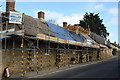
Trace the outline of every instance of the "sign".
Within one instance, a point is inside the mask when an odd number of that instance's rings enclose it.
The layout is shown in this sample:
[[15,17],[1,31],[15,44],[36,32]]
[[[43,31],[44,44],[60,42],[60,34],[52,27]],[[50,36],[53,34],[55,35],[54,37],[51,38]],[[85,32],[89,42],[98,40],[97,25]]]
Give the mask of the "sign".
[[86,42],[88,44],[92,44],[92,40],[87,39]]
[[22,13],[18,12],[10,11],[9,19],[9,23],[11,23],[22,24]]

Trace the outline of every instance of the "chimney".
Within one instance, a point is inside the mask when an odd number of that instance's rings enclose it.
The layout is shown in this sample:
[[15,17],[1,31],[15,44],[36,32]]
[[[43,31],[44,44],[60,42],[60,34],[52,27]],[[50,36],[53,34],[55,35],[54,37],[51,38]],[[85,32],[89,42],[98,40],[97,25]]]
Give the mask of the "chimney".
[[38,18],[40,18],[44,19],[44,17],[45,13],[41,11],[39,12],[38,13]]
[[10,11],[14,11],[15,9],[15,0],[6,0],[6,13],[8,13]]
[[67,22],[63,22],[63,27],[66,28],[67,28]]

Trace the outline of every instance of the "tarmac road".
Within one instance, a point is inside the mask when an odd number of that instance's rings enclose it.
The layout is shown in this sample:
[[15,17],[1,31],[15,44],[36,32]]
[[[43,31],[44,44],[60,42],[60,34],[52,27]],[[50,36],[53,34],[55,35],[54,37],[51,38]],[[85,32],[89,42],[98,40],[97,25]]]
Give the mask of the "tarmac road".
[[[39,78],[118,78],[120,76],[119,73],[120,71],[118,71],[118,67],[120,67],[120,59],[114,58],[103,62],[101,62],[96,64],[88,65],[83,67],[79,67],[72,69],[60,72],[55,73],[48,75],[36,77]],[[119,61],[119,65],[118,63]]]
[[88,79],[93,80],[120,80],[120,69],[117,68],[120,68],[120,57],[119,59],[117,58],[111,58],[113,59],[109,59],[101,62],[98,62],[94,64],[89,64],[81,67],[81,64],[75,68],[66,70],[63,69],[63,71],[60,71],[42,76],[40,75],[36,75],[36,78],[35,76],[31,76],[31,78],[27,77],[21,78],[12,78],[7,80],[90,80]]

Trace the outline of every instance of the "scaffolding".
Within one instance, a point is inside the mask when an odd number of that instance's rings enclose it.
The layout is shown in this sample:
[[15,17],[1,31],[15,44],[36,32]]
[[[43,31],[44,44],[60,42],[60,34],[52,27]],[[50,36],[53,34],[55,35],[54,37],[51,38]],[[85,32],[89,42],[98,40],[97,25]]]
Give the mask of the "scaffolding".
[[[79,63],[80,61],[80,55],[83,55],[80,53],[87,53],[87,56],[89,53],[87,52],[91,51],[95,51],[95,52],[99,50],[99,46],[93,45],[88,45],[84,43],[82,43],[75,41],[61,39],[57,37],[54,37],[50,36],[50,31],[48,32],[49,34],[47,35],[42,34],[38,34],[36,37],[32,36],[25,35],[24,17],[23,16],[22,26],[22,30],[11,32],[1,34],[1,38],[5,38],[0,40],[4,40],[4,47],[2,50],[4,50],[4,53],[7,54],[7,50],[12,50],[12,57],[13,55],[12,62],[12,70],[14,73],[15,66],[16,64],[15,59],[17,52],[16,54],[16,50],[20,51],[21,52],[20,69],[22,78],[26,73],[28,71],[36,71],[37,74],[39,74],[39,71],[42,70],[44,65],[45,65],[44,60],[46,54],[46,62],[48,65],[48,70],[51,70],[52,64],[51,58],[52,58],[51,52],[52,50],[56,51],[56,59],[55,63],[58,68],[66,66],[70,67],[70,54],[74,52],[75,52],[75,57],[76,63]],[[7,37],[11,37],[12,41],[13,41],[12,48],[8,48],[7,45],[8,44],[7,39],[8,41]],[[7,19],[5,23],[5,29],[7,32],[9,23],[8,24],[8,19],[9,18],[3,17]],[[21,43],[20,47],[19,47],[14,46],[18,44],[19,43],[15,43],[17,38],[20,39]],[[40,47],[40,45],[41,41],[45,43],[44,46],[45,47]],[[0,23],[1,27],[1,31],[3,31],[3,28],[1,24]],[[39,21],[38,19],[37,24],[39,27]],[[54,43],[56,45],[52,47],[51,47]],[[16,25],[17,24],[14,24],[14,30]],[[61,35],[68,37],[66,35],[60,34]],[[96,48],[93,50],[91,50],[91,48]],[[55,34],[59,34],[60,33],[58,32]],[[27,45],[28,43],[29,45],[28,47]],[[47,28],[46,31],[48,31]],[[56,32],[52,32],[54,33]],[[17,32],[17,36],[16,34]],[[9,35],[10,34],[12,35]],[[27,44],[26,43],[27,41]]]
[[[2,40],[0,38],[0,74],[3,74],[1,73],[2,71],[2,49],[1,51],[2,47]],[[0,31],[2,31],[2,18],[1,16],[0,18]],[[0,5],[0,17],[1,15],[2,13],[2,5]],[[0,35],[1,38],[3,36],[1,35]],[[0,75],[0,77],[1,77],[1,76]]]

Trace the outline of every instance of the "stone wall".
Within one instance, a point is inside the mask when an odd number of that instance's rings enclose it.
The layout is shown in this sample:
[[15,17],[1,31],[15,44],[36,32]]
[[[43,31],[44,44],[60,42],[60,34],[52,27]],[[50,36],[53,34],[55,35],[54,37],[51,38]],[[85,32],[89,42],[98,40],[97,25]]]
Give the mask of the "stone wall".
[[[18,43],[20,42],[16,40],[14,45],[15,49],[13,47],[13,42],[12,42],[9,40],[7,40],[7,46],[6,44],[7,48],[6,46],[7,49],[2,49],[0,53],[0,57],[2,54],[2,59],[0,61],[2,61],[2,64],[1,63],[0,65],[2,65],[2,69],[1,70],[0,72],[2,72],[5,67],[7,67],[8,64],[10,68],[13,75],[19,72],[20,73],[25,73],[31,71],[39,71],[45,69],[49,69],[53,67],[60,67],[65,66],[71,64],[84,63],[90,61],[94,61],[98,60],[98,52],[89,52],[89,53],[86,51],[75,51],[69,50],[71,51],[62,50],[56,51],[58,50],[50,49],[52,50],[40,49],[48,46],[43,44],[45,43],[41,42],[40,42],[39,46],[40,50],[32,48],[30,49],[32,50],[23,50],[19,47],[21,47],[21,43]],[[112,56],[112,49],[106,48],[105,49],[101,49],[100,54],[99,52],[100,59],[104,59],[108,58]],[[26,42],[24,42],[24,49],[27,48],[28,48],[28,43]],[[89,59],[90,57],[88,56],[92,56],[91,60]],[[4,45],[3,46],[4,48]]]
[[[28,71],[35,71],[36,69],[41,70],[41,69],[55,66],[56,59],[56,55],[55,51],[51,50],[49,54],[47,55],[45,55],[45,50],[38,51],[38,55],[37,52],[33,52],[35,53],[27,51],[23,51],[23,55],[21,50],[14,50],[15,55],[14,53],[13,55],[13,50],[8,50],[4,51],[3,49],[2,54],[3,54],[2,57],[3,61],[2,62],[2,68],[3,66],[2,72],[3,70],[6,66],[7,65],[9,65],[12,72],[14,73],[21,72],[21,71],[23,67],[23,71],[27,72]],[[29,56],[29,54],[30,52],[32,56]],[[22,64],[21,62],[23,62],[23,66]],[[23,56],[23,61],[22,59]],[[36,67],[38,66],[39,68]],[[32,58],[29,58],[30,57]]]
[[113,49],[111,48],[103,48],[105,49],[101,49],[100,54],[100,58],[103,59],[109,58],[113,56],[112,53]]
[[[97,57],[98,53],[96,52],[91,52],[93,53],[89,53],[89,60],[92,61],[96,61],[97,59]],[[91,56],[91,60],[90,58]]]

